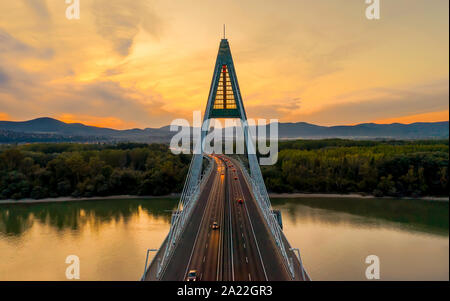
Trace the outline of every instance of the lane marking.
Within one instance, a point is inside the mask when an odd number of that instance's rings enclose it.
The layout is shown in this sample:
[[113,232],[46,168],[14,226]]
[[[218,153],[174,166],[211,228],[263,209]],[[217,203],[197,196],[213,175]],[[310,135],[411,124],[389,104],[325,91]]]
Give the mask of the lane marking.
[[218,210],[220,210],[219,215],[220,213],[220,224],[222,228],[219,233],[219,246],[217,256],[216,278],[217,281],[219,281],[219,277],[222,272],[223,268],[221,265],[223,254],[222,246],[224,238],[224,236],[222,230],[224,226],[224,210],[223,206],[224,202],[224,198],[222,199],[225,193],[225,176],[221,182],[221,184],[219,194],[220,198],[218,206]]
[[[231,200],[228,200],[229,214],[229,219],[230,237],[231,260],[232,270],[232,281],[236,280],[235,279],[234,274],[234,267],[233,250],[233,233],[231,219]],[[229,187],[231,190],[232,185],[230,185]]]
[[248,218],[251,228],[254,238],[255,242],[258,252],[263,269],[266,281],[268,281],[268,279],[266,271],[262,257],[256,237],[250,216],[248,210],[246,203],[244,203],[246,213],[247,213]]
[[203,259],[203,264],[205,261],[205,257],[207,256],[204,256]]
[[206,248],[205,246],[206,250],[208,247],[208,243],[206,243]]
[[[266,281],[268,280],[267,274],[266,271],[262,258],[258,243],[254,230],[250,216],[248,210],[246,202],[244,200],[244,205],[245,211],[247,214],[248,220],[251,227],[252,232],[254,237],[255,242],[263,269]],[[243,193],[241,183],[241,175],[247,185],[247,188],[249,188],[250,195],[252,195],[251,192],[251,190],[248,182],[244,175],[243,177],[242,170],[240,175],[239,173],[239,187],[241,191],[241,192],[243,196]]]
[[203,213],[195,239],[191,252],[189,260],[186,269],[185,274],[186,276],[189,270],[189,267],[191,263],[193,254],[196,247],[198,238],[200,231],[202,228],[203,221],[207,211],[210,206],[210,198],[212,193],[217,185],[216,185],[218,181],[218,177],[216,176],[212,185],[206,204],[207,207],[204,209]]
[[248,257],[246,257],[246,262],[248,265]]
[[249,281],[253,281],[252,280],[250,273],[248,274],[249,280]]

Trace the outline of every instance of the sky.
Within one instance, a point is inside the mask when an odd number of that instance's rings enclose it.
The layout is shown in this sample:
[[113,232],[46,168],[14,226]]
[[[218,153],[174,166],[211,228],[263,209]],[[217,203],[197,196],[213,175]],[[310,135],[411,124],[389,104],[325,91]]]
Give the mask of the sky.
[[380,0],[380,20],[367,20],[365,0],[221,0],[81,0],[80,20],[67,20],[65,11],[68,5],[64,0],[17,0],[0,2],[0,120],[27,120],[40,117],[52,117],[67,122],[80,122],[91,125],[122,129],[166,126],[179,117],[192,120],[192,111],[205,109],[217,52],[225,23],[245,107],[249,118],[277,119],[281,122],[306,122],[328,126],[371,122],[382,123],[403,123],[445,121],[449,119],[449,0]]

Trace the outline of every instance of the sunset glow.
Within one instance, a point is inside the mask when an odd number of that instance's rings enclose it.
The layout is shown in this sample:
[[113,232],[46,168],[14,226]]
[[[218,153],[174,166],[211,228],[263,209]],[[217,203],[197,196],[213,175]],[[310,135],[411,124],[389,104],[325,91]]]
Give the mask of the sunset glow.
[[282,122],[306,122],[323,125],[353,124],[368,122],[391,123],[448,120],[449,74],[448,1],[402,0],[383,2],[381,20],[368,21],[363,14],[366,6],[364,0],[334,1],[325,0],[309,1],[266,1],[262,7],[257,0],[216,2],[207,0],[183,1],[153,0],[81,0],[81,20],[69,20],[65,18],[66,1],[58,0],[1,1],[0,10],[7,13],[0,18],[0,120],[25,120],[46,116],[66,121],[122,129],[136,127],[157,127],[166,125],[176,118],[192,119],[192,110],[204,110],[218,47],[222,34],[222,24],[227,23],[227,37],[230,42],[248,118],[277,118]]

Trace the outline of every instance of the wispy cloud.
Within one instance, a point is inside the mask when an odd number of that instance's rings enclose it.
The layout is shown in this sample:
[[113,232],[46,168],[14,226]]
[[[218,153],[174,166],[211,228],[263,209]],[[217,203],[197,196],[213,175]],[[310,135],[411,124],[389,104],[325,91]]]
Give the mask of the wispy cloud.
[[30,8],[38,17],[48,19],[50,18],[50,14],[46,0],[22,0],[26,6]]
[[134,40],[140,29],[144,30],[155,38],[159,37],[162,31],[162,21],[152,9],[148,1],[138,0],[131,1],[111,0],[93,0],[93,10],[96,20],[97,30],[100,35],[111,42],[117,53],[123,56],[127,56],[130,52],[134,42]]
[[[448,110],[449,106],[448,100],[449,96],[448,81],[437,81],[424,86],[414,87],[403,90],[382,88],[359,92],[361,98],[357,99],[355,94],[352,94],[353,101],[351,100],[332,105],[326,106],[314,112],[303,114],[300,112],[295,116],[289,116],[298,120],[313,122],[325,125],[360,123],[375,120],[390,119],[412,115]],[[370,95],[375,95],[375,97],[370,97]]]
[[5,85],[8,80],[9,82],[9,78],[5,72],[0,68],[0,87],[4,85],[4,83]]
[[280,2],[275,0],[226,0],[219,6],[216,1],[198,0],[184,1],[150,0],[81,0],[81,20],[66,20],[64,12],[67,6],[63,0],[19,0],[0,2],[0,84],[0,117],[21,120],[44,116],[83,121],[91,124],[123,127],[136,125],[140,127],[165,125],[175,118],[191,118],[193,110],[204,109],[223,23],[227,22],[228,32],[245,106],[249,117],[277,118],[281,121],[304,121],[323,124],[344,124],[411,116],[423,118],[424,114],[448,110],[448,1],[399,0],[385,2],[381,21],[369,22],[364,17],[364,3],[358,0],[342,5],[340,1],[318,0],[292,0]]
[[29,45],[25,43],[14,37],[6,31],[0,28],[0,55],[4,54],[8,54],[18,57],[16,56],[36,57],[42,59],[51,59],[54,55],[53,49],[49,48],[36,48]]

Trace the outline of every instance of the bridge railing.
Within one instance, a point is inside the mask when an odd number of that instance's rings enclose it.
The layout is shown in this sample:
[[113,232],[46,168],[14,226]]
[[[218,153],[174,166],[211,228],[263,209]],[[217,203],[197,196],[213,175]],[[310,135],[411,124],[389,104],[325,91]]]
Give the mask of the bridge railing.
[[166,245],[162,251],[163,253],[157,268],[156,277],[158,280],[170,260],[180,236],[183,232],[185,227],[186,221],[188,221],[193,208],[197,201],[211,173],[213,164],[211,157],[206,157],[209,162],[208,166],[199,180],[194,185],[192,179],[192,175],[196,160],[202,160],[203,156],[201,155],[195,154],[190,164],[188,173],[178,205],[173,217],[169,233],[166,239]]

